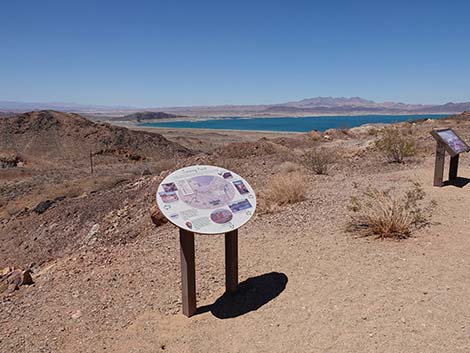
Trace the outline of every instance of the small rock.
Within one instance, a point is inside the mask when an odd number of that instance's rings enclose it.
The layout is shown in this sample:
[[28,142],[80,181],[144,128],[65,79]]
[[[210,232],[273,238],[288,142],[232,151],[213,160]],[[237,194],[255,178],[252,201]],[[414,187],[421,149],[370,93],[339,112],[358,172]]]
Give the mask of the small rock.
[[150,208],[150,216],[153,223],[158,227],[168,222],[167,218],[164,216],[156,205],[155,205]]
[[13,271],[13,268],[9,267],[7,267],[3,268],[0,272],[0,278],[1,278],[8,275],[9,273]]
[[19,269],[13,269],[8,275],[5,280],[7,284],[14,284],[19,286],[21,282],[21,275],[22,271]]
[[79,319],[82,315],[82,314],[81,310],[77,310],[76,312],[71,315],[71,317],[74,321],[75,320]]
[[100,228],[100,225],[98,224],[94,224],[86,236],[85,235],[84,241],[87,242],[97,234]]
[[31,272],[29,269],[24,271],[23,271],[19,269],[15,269],[10,273],[6,279],[7,284],[14,284],[18,286],[18,287],[22,285],[28,285],[33,284],[33,281],[31,276]]
[[31,271],[32,270],[28,269],[24,271],[23,271],[21,275],[21,285],[30,285],[34,283],[31,275]]
[[148,169],[144,169],[141,174],[143,176],[147,176],[152,175],[152,172]]
[[52,200],[46,200],[41,202],[32,210],[38,214],[41,214],[47,211],[54,203],[54,201]]

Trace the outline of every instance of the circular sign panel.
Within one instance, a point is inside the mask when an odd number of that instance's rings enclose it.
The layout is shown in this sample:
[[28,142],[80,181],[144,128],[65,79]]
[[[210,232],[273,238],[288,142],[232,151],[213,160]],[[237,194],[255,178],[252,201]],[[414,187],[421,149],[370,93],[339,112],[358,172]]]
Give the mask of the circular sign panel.
[[175,225],[188,231],[205,234],[215,234],[224,233],[238,228],[245,224],[254,213],[256,206],[256,196],[250,185],[241,177],[235,173],[221,167],[202,165],[197,165],[180,169],[167,176],[158,187],[156,198],[158,206],[165,217]]

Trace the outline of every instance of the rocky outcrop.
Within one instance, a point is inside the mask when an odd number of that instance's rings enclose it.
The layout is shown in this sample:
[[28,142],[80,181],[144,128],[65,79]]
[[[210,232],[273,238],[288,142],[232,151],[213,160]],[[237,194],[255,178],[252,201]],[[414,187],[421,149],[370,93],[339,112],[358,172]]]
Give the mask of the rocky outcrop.
[[31,274],[32,271],[29,269],[23,270],[11,267],[7,267],[0,271],[0,296],[8,295],[19,289],[21,286],[33,284],[33,280]]

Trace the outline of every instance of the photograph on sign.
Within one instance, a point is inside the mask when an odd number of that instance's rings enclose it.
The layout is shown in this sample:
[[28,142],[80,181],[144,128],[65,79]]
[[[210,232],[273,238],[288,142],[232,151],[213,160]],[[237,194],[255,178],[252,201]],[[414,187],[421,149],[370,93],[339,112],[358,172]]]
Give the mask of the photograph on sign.
[[161,199],[164,203],[170,203],[178,200],[178,197],[175,192],[159,192],[159,195]]
[[451,129],[446,129],[448,130],[444,130],[436,131],[436,132],[439,136],[456,154],[460,153],[465,152],[469,149],[465,142],[460,139]]
[[205,234],[214,234],[223,233],[238,228],[247,222],[254,213],[256,206],[256,196],[248,182],[235,173],[224,168],[212,166],[193,166],[177,170],[165,178],[159,186],[157,192],[157,203],[164,216],[171,222],[182,229]]

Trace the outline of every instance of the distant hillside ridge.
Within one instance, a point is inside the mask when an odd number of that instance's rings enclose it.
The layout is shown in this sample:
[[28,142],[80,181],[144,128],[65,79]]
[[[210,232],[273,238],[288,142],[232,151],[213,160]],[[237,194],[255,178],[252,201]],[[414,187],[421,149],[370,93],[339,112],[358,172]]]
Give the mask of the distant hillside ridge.
[[91,152],[95,154],[104,154],[126,156],[139,159],[143,158],[152,160],[175,158],[179,156],[188,156],[192,154],[190,150],[174,142],[169,141],[161,135],[153,132],[136,131],[107,124],[101,124],[95,123],[77,114],[45,110],[47,111],[34,111],[0,119],[0,150],[17,153],[30,160],[48,162],[82,161]]
[[10,117],[16,114],[16,113],[1,111],[0,112],[0,118],[9,117]]
[[278,104],[246,105],[199,106],[185,107],[170,107],[164,108],[167,113],[180,114],[190,116],[247,116],[251,115],[256,116],[293,116],[338,115],[353,115],[376,114],[384,115],[407,114],[452,114],[459,113],[470,110],[470,102],[455,103],[451,102],[444,104],[409,104],[397,102],[376,102],[358,97],[315,97]]
[[138,121],[136,122],[144,121],[153,120],[172,119],[180,117],[184,117],[184,116],[166,113],[164,112],[142,111],[144,112],[138,112],[131,114],[125,115],[124,117],[120,117],[111,119],[111,120],[128,121]]
[[200,106],[143,107],[115,106],[94,106],[69,103],[29,103],[0,101],[0,111],[22,112],[37,109],[49,109],[79,113],[98,119],[105,119],[109,121],[147,121],[167,119],[173,119],[179,117],[203,117],[264,116],[290,116],[353,115],[376,114],[384,115],[407,114],[454,114],[470,110],[470,102],[450,102],[443,104],[412,104],[388,101],[384,102],[377,102],[359,97],[316,97],[281,103],[243,105],[245,104],[235,104]]

